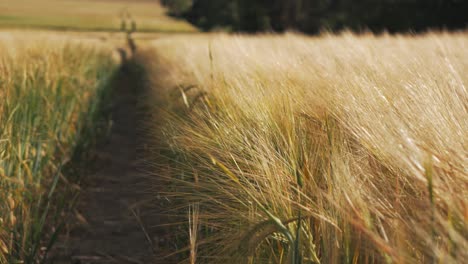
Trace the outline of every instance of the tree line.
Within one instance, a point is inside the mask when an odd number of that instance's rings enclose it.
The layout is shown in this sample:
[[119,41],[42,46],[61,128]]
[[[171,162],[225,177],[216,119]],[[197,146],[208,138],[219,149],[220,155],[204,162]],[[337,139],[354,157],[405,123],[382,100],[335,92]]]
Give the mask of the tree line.
[[323,29],[337,31],[347,28],[355,31],[370,30],[376,32],[385,30],[391,32],[413,31],[417,32],[429,29],[463,29],[467,27],[468,21],[468,0],[161,0],[162,4],[167,6],[171,15],[187,19],[191,23],[206,31],[220,29],[245,32],[278,31],[295,30],[313,34]]

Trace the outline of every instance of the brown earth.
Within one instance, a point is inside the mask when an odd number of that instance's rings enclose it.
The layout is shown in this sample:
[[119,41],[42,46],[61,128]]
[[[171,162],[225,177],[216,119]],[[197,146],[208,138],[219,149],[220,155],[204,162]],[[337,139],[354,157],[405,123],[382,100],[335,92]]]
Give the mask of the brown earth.
[[83,175],[80,197],[74,213],[74,217],[65,233],[60,236],[48,259],[47,263],[78,263],[82,264],[101,263],[155,263],[153,241],[160,239],[148,233],[148,228],[143,224],[142,205],[146,198],[144,192],[147,183],[139,167],[138,149],[140,144],[138,138],[139,115],[137,109],[137,84],[142,81],[137,79],[139,73],[128,64],[124,63],[114,81],[112,103],[112,125],[110,133],[107,139],[97,145],[91,167],[89,175]]

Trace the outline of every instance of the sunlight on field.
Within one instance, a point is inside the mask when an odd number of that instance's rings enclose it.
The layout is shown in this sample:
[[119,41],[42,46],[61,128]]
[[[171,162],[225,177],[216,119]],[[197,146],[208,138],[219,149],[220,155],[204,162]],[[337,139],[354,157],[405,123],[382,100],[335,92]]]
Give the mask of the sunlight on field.
[[186,221],[185,227],[174,224],[174,232],[178,245],[172,250],[187,249],[186,257],[201,263],[301,263],[367,263],[459,263],[468,258],[467,235],[468,208],[467,201],[468,84],[467,34],[430,33],[422,36],[356,35],[347,33],[338,36],[328,35],[314,38],[291,34],[280,36],[227,36],[173,37],[154,41],[139,58],[149,70],[153,88],[146,100],[149,106],[157,105],[148,123],[153,141],[153,161],[155,180],[159,185],[161,176],[167,189],[156,195],[167,198],[168,213],[181,215],[173,222]]
[[73,204],[71,200],[60,200],[70,194],[65,189],[71,188],[73,181],[66,178],[62,169],[66,166],[79,147],[84,147],[88,142],[98,111],[98,107],[105,95],[108,83],[117,68],[118,62],[114,58],[114,48],[99,41],[83,41],[56,34],[24,31],[20,33],[0,33],[0,117],[0,263],[36,263],[53,240],[53,233],[64,221],[62,211]]
[[120,30],[122,13],[128,11],[136,22],[138,31],[151,32],[192,32],[196,29],[185,21],[173,19],[165,15],[165,10],[159,5],[158,1],[102,0],[0,0],[0,27],[5,28],[34,28],[68,30],[105,31],[116,31]]

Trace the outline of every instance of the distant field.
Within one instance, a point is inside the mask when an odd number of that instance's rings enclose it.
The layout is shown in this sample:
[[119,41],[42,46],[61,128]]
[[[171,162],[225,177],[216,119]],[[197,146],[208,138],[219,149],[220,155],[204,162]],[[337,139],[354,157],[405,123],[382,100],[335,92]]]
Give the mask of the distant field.
[[197,30],[187,22],[174,19],[165,15],[165,9],[161,7],[158,1],[138,1],[100,0],[0,0],[0,28],[37,28],[46,29],[92,31],[116,31],[120,30],[121,22],[121,14],[126,13],[128,11],[136,22],[138,31],[151,32],[192,32]]

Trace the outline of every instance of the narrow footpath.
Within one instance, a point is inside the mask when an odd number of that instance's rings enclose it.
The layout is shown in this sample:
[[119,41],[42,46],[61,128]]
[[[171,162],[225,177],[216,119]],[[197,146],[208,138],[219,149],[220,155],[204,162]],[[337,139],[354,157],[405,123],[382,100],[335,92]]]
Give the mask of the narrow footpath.
[[151,240],[140,218],[140,210],[138,202],[144,200],[139,191],[143,176],[138,169],[137,153],[138,147],[138,140],[137,129],[138,125],[136,85],[140,82],[138,73],[125,61],[115,81],[112,102],[112,127],[109,137],[98,145],[96,151],[96,158],[93,162],[91,175],[85,175],[83,180],[82,189],[74,218],[79,219],[68,235],[62,235],[56,245],[50,260],[53,263],[74,263],[78,264],[111,263],[154,263]]

